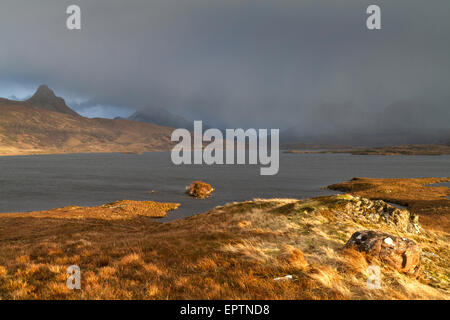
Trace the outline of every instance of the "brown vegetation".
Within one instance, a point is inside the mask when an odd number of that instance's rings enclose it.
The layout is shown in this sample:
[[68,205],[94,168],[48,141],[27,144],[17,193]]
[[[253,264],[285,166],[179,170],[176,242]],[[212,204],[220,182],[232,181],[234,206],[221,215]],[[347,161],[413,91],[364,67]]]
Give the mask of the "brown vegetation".
[[310,150],[301,150],[304,149],[314,149],[312,148],[306,148],[286,150],[285,153],[300,154],[308,154],[331,153],[349,153],[353,155],[450,155],[450,145],[438,145],[430,144],[428,145],[408,145],[392,146],[384,147],[362,148],[353,148],[343,147],[338,150],[340,148],[330,148],[326,147],[322,148],[327,150],[318,151]]
[[446,145],[401,145],[399,146],[383,147],[379,147],[364,149],[359,149],[351,151],[352,154],[357,155],[450,155],[450,146]]
[[345,192],[371,199],[379,199],[405,206],[412,212],[419,215],[423,226],[434,229],[449,232],[450,230],[450,188],[443,186],[428,186],[432,184],[450,181],[450,178],[418,178],[414,179],[402,178],[385,179],[369,178],[355,178],[350,181],[336,184],[329,186],[328,188]]
[[[423,230],[420,234],[405,231],[383,221],[375,223],[346,212],[351,197],[342,195],[304,200],[287,199],[255,200],[218,207],[206,213],[163,224],[157,222],[149,216],[161,216],[163,211],[175,208],[176,204],[141,203],[125,201],[94,208],[71,207],[42,212],[0,215],[0,298],[7,299],[325,299],[449,299],[449,276],[448,234]],[[368,261],[364,253],[342,248],[354,232],[363,229],[374,229],[410,238],[420,245],[424,253],[421,272],[416,276],[401,273],[382,264],[382,289],[370,290],[366,286]],[[82,289],[72,291],[66,288],[67,267],[75,264],[81,267]],[[279,281],[273,280],[290,274],[293,280]]]

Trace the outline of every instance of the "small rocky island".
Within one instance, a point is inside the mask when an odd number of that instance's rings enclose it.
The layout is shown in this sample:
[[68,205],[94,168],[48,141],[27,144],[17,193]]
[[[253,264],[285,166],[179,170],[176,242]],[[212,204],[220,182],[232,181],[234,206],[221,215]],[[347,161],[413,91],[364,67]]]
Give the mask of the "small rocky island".
[[215,190],[211,185],[205,182],[201,181],[194,181],[187,187],[186,188],[186,192],[191,196],[198,199],[205,199],[211,196],[213,191]]

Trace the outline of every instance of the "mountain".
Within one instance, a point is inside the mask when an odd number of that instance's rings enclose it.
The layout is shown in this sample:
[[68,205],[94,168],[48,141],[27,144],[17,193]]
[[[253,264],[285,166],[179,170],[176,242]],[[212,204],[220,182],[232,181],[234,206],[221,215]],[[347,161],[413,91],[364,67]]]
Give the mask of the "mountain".
[[126,119],[133,121],[152,123],[164,126],[167,126],[175,128],[184,128],[193,131],[193,121],[189,121],[182,117],[174,114],[164,109],[160,108],[152,108],[145,110],[136,112]]
[[37,90],[33,96],[24,102],[31,106],[48,110],[66,114],[74,116],[79,116],[78,114],[67,106],[63,98],[57,97],[51,89],[46,85],[41,85]]
[[339,132],[328,134],[314,134],[298,133],[297,128],[290,128],[281,132],[280,133],[281,149],[330,149],[354,147],[365,147],[402,145],[419,144],[427,144],[450,145],[450,129],[446,129],[429,130],[425,132],[416,131],[412,129],[408,130],[393,127],[384,129],[381,125],[379,132],[364,131],[360,132],[355,131],[351,132]]
[[448,144],[450,140],[450,125],[448,121],[450,117],[450,109],[447,104],[429,99],[416,99],[412,100],[399,101],[389,105],[380,112],[369,113],[358,107],[335,104],[319,106],[313,110],[309,119],[294,127],[288,128],[280,133],[280,138],[284,145],[302,142],[312,145],[382,146],[410,144]]
[[146,123],[127,120],[115,120],[99,118],[90,119],[81,116],[67,106],[64,99],[58,97],[46,86],[40,86],[34,95],[26,101],[17,101],[0,98],[0,155],[25,154],[60,153],[109,152],[135,152],[169,150],[173,144],[170,140],[172,128]]

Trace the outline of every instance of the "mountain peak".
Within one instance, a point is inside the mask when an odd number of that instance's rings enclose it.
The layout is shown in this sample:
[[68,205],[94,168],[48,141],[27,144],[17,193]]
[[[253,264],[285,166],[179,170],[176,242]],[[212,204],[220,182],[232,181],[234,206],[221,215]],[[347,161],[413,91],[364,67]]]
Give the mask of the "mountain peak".
[[56,96],[53,91],[47,85],[43,84],[44,85],[40,85],[36,91],[33,96],[34,97],[38,96],[39,97],[56,97]]
[[64,99],[56,96],[53,90],[50,89],[47,85],[43,84],[38,87],[38,88],[31,98],[26,101],[32,106],[45,109],[75,116],[79,116],[78,114],[67,106]]

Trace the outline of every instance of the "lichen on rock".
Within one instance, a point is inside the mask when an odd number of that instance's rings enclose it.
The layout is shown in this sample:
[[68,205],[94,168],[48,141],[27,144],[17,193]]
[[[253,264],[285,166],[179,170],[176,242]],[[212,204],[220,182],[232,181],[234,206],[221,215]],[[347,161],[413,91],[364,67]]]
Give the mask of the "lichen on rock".
[[348,241],[345,246],[347,248],[352,248],[365,253],[371,258],[375,258],[399,271],[409,273],[417,273],[420,267],[421,255],[421,248],[413,241],[404,237],[400,237],[377,231],[364,230],[364,231],[355,232]]
[[399,231],[411,233],[420,233],[419,216],[406,209],[399,209],[381,200],[371,200],[357,196],[345,195],[345,198],[343,195],[339,198],[343,202],[347,202],[342,206],[345,213],[357,219],[373,223],[381,223],[393,227]]

